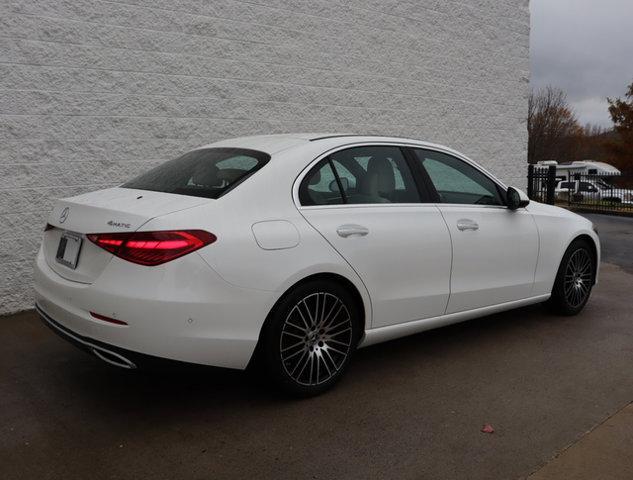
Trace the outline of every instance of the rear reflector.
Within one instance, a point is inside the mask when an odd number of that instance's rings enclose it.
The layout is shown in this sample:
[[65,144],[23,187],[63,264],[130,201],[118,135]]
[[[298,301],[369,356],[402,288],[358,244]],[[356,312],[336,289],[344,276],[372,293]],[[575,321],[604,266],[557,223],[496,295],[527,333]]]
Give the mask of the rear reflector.
[[121,320],[114,319],[103,315],[98,314],[94,312],[90,312],[90,315],[96,319],[115,324],[120,325],[128,325],[127,323]]
[[162,264],[197,250],[216,241],[217,237],[211,233],[201,230],[175,230],[173,231],[164,231],[121,233],[88,234],[87,238],[101,248],[125,260],[142,265],[153,266]]

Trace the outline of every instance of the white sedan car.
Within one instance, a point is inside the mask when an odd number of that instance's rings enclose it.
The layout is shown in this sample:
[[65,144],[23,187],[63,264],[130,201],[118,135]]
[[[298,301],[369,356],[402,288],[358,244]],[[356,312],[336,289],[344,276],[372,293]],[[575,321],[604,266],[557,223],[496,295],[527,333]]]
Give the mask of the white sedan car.
[[449,148],[414,140],[388,137],[295,134],[236,138],[205,146],[159,166],[120,186],[58,201],[50,217],[35,267],[36,307],[52,330],[108,363],[130,369],[153,357],[239,369],[258,363],[280,387],[299,395],[312,395],[330,388],[344,373],[356,348],[521,306],[547,301],[562,314],[576,314],[583,308],[596,281],[600,255],[599,238],[588,220],[562,209],[530,201],[517,188],[509,188],[471,160]]

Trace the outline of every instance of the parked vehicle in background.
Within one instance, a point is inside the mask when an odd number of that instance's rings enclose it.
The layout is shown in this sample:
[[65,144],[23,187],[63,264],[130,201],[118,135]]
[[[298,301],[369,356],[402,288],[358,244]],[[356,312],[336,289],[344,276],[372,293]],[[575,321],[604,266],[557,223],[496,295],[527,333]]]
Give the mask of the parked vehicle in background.
[[568,163],[559,163],[554,160],[549,160],[545,161],[541,161],[536,164],[540,167],[547,167],[553,164],[556,168],[556,180],[571,180],[578,175],[590,175],[598,177],[609,177],[621,175],[621,171],[617,168],[605,162],[601,162],[593,160],[588,160],[576,161]]
[[603,213],[618,212],[633,213],[633,175],[627,172],[623,173],[615,167],[604,162],[600,162],[587,160],[574,162],[567,164],[559,164],[555,161],[545,161],[528,165],[528,187],[527,192],[530,199],[550,204],[556,204]]
[[574,180],[558,181],[555,188],[556,198],[560,200],[572,200],[576,202],[590,201],[597,202],[611,202],[633,204],[633,190],[625,188],[620,188],[613,185],[601,178],[594,178],[580,177],[583,179]]
[[575,315],[583,309],[595,284],[600,257],[600,242],[591,222],[567,210],[530,201],[519,189],[508,187],[467,157],[446,147],[409,139],[369,136],[297,134],[235,138],[202,147],[158,167],[122,185],[58,201],[49,218],[35,266],[36,306],[44,321],[56,332],[109,364],[133,369],[149,356],[202,364],[243,369],[252,362],[262,366],[272,382],[297,395],[314,395],[329,388],[345,373],[356,348],[489,314],[545,301],[560,314]]

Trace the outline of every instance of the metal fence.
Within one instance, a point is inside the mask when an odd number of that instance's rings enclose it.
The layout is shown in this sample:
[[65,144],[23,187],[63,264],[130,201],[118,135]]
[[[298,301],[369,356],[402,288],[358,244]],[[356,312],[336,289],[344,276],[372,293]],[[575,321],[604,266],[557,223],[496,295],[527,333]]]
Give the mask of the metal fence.
[[633,176],[629,175],[611,176],[602,176],[572,173],[567,177],[557,177],[555,166],[542,167],[530,165],[528,169],[528,197],[536,201],[563,206],[567,206],[599,212],[633,212]]
[[528,189],[527,193],[529,198],[536,201],[544,203],[555,204],[556,168],[555,166],[541,167],[533,165],[528,165]]

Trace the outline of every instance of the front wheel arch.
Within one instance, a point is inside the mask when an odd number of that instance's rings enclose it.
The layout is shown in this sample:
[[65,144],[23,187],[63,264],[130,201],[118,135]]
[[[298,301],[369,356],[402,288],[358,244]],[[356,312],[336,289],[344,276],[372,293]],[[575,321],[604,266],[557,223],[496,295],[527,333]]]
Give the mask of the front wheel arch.
[[[565,250],[559,264],[550,298],[546,303],[554,313],[569,316],[579,314],[586,304],[591,294],[591,290],[595,282],[598,266],[597,248],[593,239],[587,235],[579,235],[572,240]],[[588,267],[590,267],[592,276],[591,280],[585,284],[583,279]],[[591,264],[583,263],[582,259],[583,249],[588,259]],[[580,260],[571,260],[580,255]]]
[[590,247],[591,252],[593,260],[595,266],[593,274],[592,285],[595,285],[596,281],[597,273],[599,267],[598,262],[598,248],[594,239],[590,235],[586,234],[582,234],[575,237],[567,244],[559,263],[559,268],[567,251],[572,244],[577,241],[583,241],[587,243]]

